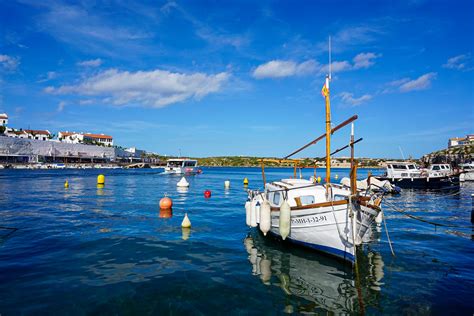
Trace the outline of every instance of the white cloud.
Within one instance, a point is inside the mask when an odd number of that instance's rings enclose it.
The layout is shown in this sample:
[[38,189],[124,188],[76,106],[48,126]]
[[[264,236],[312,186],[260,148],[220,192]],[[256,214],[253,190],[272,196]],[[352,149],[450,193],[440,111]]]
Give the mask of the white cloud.
[[[280,78],[285,77],[306,75],[315,73],[326,74],[329,72],[328,65],[321,65],[316,60],[311,59],[301,63],[289,60],[273,60],[258,66],[253,72],[253,77],[257,79],[270,78]],[[367,53],[360,53],[353,58],[353,63],[346,61],[333,61],[331,64],[331,70],[333,73],[368,68],[375,64],[375,59],[382,55],[369,52]]]
[[58,112],[62,112],[64,109],[66,105],[66,102],[62,101],[60,102],[59,102],[57,110]]
[[254,70],[253,75],[256,79],[271,78],[278,78],[291,76],[295,75],[296,71],[297,64],[293,61],[273,60],[261,65],[260,65]]
[[8,71],[12,71],[16,70],[16,69],[20,63],[18,58],[9,56],[7,55],[0,55],[0,65],[3,69]]
[[367,52],[369,53],[361,53],[357,55],[353,58],[354,65],[354,69],[366,68],[370,68],[369,67],[375,64],[374,59],[375,59],[381,56],[373,53],[371,52]]
[[436,78],[437,74],[438,73],[433,72],[429,73],[428,73],[421,76],[416,79],[408,81],[399,86],[399,90],[402,92],[407,92],[419,90],[423,90],[427,89],[431,86],[431,82]]
[[98,59],[88,60],[80,62],[77,63],[78,66],[87,67],[99,67],[102,63],[103,62],[100,58],[96,58]]
[[444,68],[450,69],[461,70],[465,70],[468,62],[470,58],[470,54],[462,54],[448,59],[446,64],[443,65]]
[[36,81],[39,83],[46,82],[55,79],[57,77],[57,73],[53,71],[50,71],[45,74],[47,75],[43,75],[40,80]]
[[[331,37],[331,46],[333,52],[339,52],[354,48],[360,45],[365,44],[372,42],[376,40],[377,36],[383,33],[382,29],[379,27],[370,26],[366,25],[360,25],[358,26],[350,26],[345,28],[341,30]],[[316,48],[320,51],[328,51],[328,40],[323,41],[318,43]]]
[[355,98],[353,94],[348,92],[343,92],[339,94],[341,95],[340,96],[343,101],[344,102],[352,106],[356,106],[368,101],[372,99],[372,96],[367,94],[360,96],[362,97],[356,98]]
[[115,69],[110,69],[87,79],[76,85],[68,85],[57,87],[48,87],[44,90],[46,93],[59,94],[75,94],[83,96],[97,96],[102,97],[104,102],[110,103],[114,105],[119,105],[134,104],[157,108],[163,107],[170,104],[184,101],[193,98],[198,100],[207,95],[213,93],[218,92],[229,78],[231,74],[224,72],[213,75],[209,75],[202,73],[187,74],[183,73],[175,73],[163,70],[141,71],[134,72],[122,71]]
[[388,83],[386,84],[389,86],[394,87],[398,87],[407,82],[410,81],[410,78],[404,78],[396,80],[395,80]]

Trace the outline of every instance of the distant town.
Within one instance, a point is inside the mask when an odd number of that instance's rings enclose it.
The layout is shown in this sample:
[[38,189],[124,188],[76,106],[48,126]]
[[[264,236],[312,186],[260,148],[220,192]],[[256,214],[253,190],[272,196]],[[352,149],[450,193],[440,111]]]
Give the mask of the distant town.
[[[122,166],[163,166],[168,158],[173,158],[139,149],[135,147],[125,148],[115,145],[113,136],[95,132],[59,131],[56,135],[47,130],[42,130],[15,128],[10,127],[7,113],[0,113],[0,165],[31,165],[45,163],[52,167],[66,164],[70,167],[93,166],[101,167],[113,165]],[[471,159],[474,155],[474,134],[463,137],[453,137],[448,140],[448,147],[423,156],[418,162],[425,164],[434,163],[450,163],[455,164]],[[259,166],[261,157],[233,156],[196,158],[201,166]],[[360,167],[372,168],[385,167],[387,159],[357,157],[358,163]],[[348,157],[333,157],[331,163],[333,167],[347,168],[351,165]],[[301,160],[301,166],[324,166],[324,158],[306,158]],[[268,163],[269,166],[285,166],[278,163]]]

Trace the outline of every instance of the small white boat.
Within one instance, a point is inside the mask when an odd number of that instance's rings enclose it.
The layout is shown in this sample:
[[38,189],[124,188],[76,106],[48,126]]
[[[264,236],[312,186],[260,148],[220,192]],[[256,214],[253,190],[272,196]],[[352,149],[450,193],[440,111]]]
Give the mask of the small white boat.
[[[336,131],[357,119],[356,115],[334,127],[331,126],[329,91],[330,74],[326,79],[322,92],[326,102],[326,132],[322,135],[285,157],[276,161],[282,163],[291,163],[295,166],[293,178],[280,180],[267,183],[264,170],[264,162],[269,160],[262,159],[262,176],[264,184],[264,191],[249,190],[246,205],[246,221],[248,226],[258,227],[266,236],[268,232],[279,239],[307,247],[339,258],[351,262],[356,262],[356,247],[361,245],[367,232],[372,224],[381,213],[380,204],[382,200],[383,192],[363,192],[357,191],[356,180],[356,165],[354,161],[354,144],[362,139],[354,141],[354,128],[352,124],[350,143],[334,152],[338,152],[346,148],[351,148],[351,172],[350,187],[345,187],[338,184],[330,183],[331,175],[331,135]],[[318,184],[311,181],[297,178],[296,166],[301,166],[301,160],[288,160],[288,158],[323,139],[326,139],[326,184]]]
[[[315,184],[308,180],[300,179],[283,179],[279,181],[267,183],[264,192],[249,191],[250,205],[262,204],[265,198],[271,205],[271,226],[270,233],[280,238],[280,208],[285,200],[289,204],[291,212],[290,227],[290,233],[286,239],[292,242],[353,262],[355,261],[355,246],[361,245],[364,236],[381,211],[379,205],[381,200],[376,195],[372,197],[358,196],[352,196],[350,188],[335,184]],[[261,219],[255,215],[258,226]],[[253,207],[250,212],[259,212]]]
[[164,169],[164,173],[169,174],[196,174],[201,173],[201,169],[198,167],[198,163],[197,160],[188,159],[182,158],[177,158],[175,159],[171,159],[167,161],[167,165]]
[[460,164],[459,167],[461,168],[460,181],[464,182],[465,181],[474,181],[474,162],[472,162],[468,163]]

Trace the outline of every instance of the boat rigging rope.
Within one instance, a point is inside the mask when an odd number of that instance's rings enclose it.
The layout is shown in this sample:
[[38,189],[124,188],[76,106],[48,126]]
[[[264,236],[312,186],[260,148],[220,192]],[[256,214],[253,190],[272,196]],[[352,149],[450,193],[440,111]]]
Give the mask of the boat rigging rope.
[[384,215],[382,211],[382,217],[383,221],[386,234],[390,249],[393,256],[395,256],[394,249],[393,251],[392,243],[390,238],[388,228],[387,230],[386,220]]
[[385,204],[387,204],[391,209],[408,217],[416,220],[436,226],[443,227],[465,228],[474,228],[474,225],[464,225],[448,224],[440,223],[424,219],[418,216],[413,215],[406,212],[405,210],[399,209],[394,205],[385,200]]

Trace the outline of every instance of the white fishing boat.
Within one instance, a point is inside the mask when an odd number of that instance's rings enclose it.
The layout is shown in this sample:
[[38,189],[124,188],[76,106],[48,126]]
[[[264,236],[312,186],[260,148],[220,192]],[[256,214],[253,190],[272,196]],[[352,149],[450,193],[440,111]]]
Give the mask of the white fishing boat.
[[[329,84],[331,75],[327,75],[322,91],[326,105],[326,132],[322,135],[279,161],[287,163],[294,163],[295,167],[294,178],[266,183],[264,168],[265,160],[262,160],[262,173],[264,185],[264,191],[249,190],[246,204],[247,224],[252,227],[258,227],[265,235],[269,233],[283,240],[311,248],[337,257],[353,263],[356,259],[355,254],[357,246],[361,245],[364,236],[381,211],[380,205],[383,193],[362,193],[357,190],[356,183],[356,165],[354,161],[354,144],[360,140],[354,141],[354,125],[352,124],[350,143],[335,152],[351,147],[351,183],[350,188],[337,184],[330,183],[331,175],[331,135],[341,128],[356,120],[358,116],[354,116],[335,127],[331,129],[330,99]],[[308,180],[296,179],[296,167],[301,161],[287,159],[323,139],[326,139],[326,184],[318,184]]]
[[201,169],[198,166],[198,162],[197,160],[182,158],[177,158],[175,159],[169,159],[165,168],[164,169],[164,173],[171,174],[196,174],[201,173]]
[[468,181],[474,181],[474,162],[469,162],[471,163],[464,163],[459,165],[460,169],[461,169],[460,180],[461,182]]

